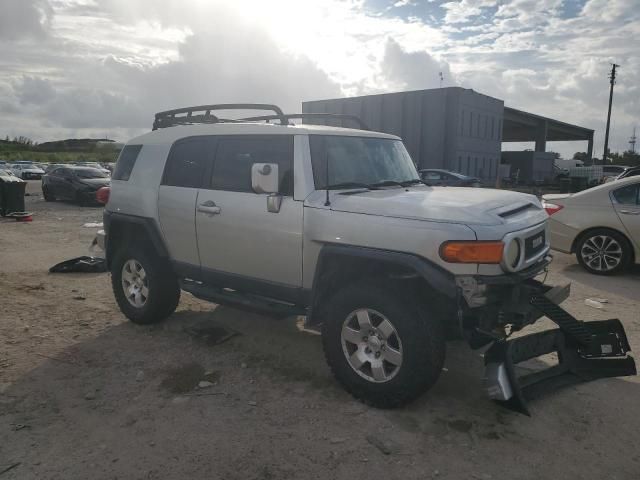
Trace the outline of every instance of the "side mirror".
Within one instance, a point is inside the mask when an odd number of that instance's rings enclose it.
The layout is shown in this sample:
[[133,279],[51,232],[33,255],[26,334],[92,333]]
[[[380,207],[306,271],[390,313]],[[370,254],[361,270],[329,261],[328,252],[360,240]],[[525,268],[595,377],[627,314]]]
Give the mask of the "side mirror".
[[251,172],[251,178],[252,188],[255,193],[277,194],[279,190],[279,185],[278,164],[262,163],[256,163],[252,165]]

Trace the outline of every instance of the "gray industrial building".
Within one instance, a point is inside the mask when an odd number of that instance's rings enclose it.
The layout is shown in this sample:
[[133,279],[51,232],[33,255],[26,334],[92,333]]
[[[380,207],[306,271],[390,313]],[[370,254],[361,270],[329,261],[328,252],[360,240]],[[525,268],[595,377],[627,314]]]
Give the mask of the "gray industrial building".
[[[593,130],[507,107],[502,100],[459,87],[443,88],[303,102],[302,113],[328,113],[357,115],[372,129],[398,135],[403,139],[408,150],[419,168],[442,168],[476,176],[486,181],[496,180],[500,163],[509,163],[511,158],[521,166],[528,163],[526,170],[531,176],[528,180],[542,180],[549,168],[553,169],[553,162],[549,163],[550,155],[545,155],[547,141],[568,141],[583,140],[588,142],[587,154],[592,155]],[[535,142],[535,150],[531,152],[518,152],[516,156],[502,150],[502,142]],[[340,121],[328,120],[321,123],[342,126]]]

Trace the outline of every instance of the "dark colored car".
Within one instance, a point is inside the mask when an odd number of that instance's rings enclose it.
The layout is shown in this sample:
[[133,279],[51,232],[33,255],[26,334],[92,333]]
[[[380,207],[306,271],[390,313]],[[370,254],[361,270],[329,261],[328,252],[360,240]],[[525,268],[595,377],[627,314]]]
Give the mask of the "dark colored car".
[[42,177],[42,187],[43,195],[46,201],[54,201],[57,199],[62,199],[74,201],[82,205],[92,203],[97,203],[96,194],[97,190],[102,187],[110,185],[110,179],[109,175],[104,173],[100,170],[94,168],[73,166],[68,166],[55,169]]
[[636,167],[631,167],[622,172],[621,174],[616,177],[616,181],[617,180],[624,178],[636,176],[640,175],[640,166]]
[[480,187],[482,182],[477,178],[464,175],[459,173],[441,169],[424,169],[419,172],[423,181],[430,185],[466,187]]

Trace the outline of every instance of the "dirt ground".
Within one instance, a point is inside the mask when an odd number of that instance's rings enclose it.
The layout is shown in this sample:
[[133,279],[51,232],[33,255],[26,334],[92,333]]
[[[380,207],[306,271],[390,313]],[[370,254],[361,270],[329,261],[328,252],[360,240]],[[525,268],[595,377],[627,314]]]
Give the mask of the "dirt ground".
[[[606,379],[565,389],[532,403],[531,418],[505,410],[486,399],[482,387],[483,358],[458,341],[448,346],[446,367],[434,388],[407,408],[391,411],[375,410],[356,402],[337,385],[326,367],[318,336],[299,331],[295,318],[278,320],[202,302],[184,293],[178,311],[164,324],[145,328],[126,321],[115,306],[108,274],[48,274],[48,268],[59,261],[85,254],[97,228],[82,227],[85,222],[101,221],[101,209],[61,203],[45,203],[41,196],[28,196],[27,208],[35,213],[33,223],[0,222],[0,479],[355,479],[359,478],[414,479],[597,479],[636,479],[640,477],[640,380],[636,378]],[[640,352],[640,269],[615,279],[592,276],[582,271],[571,257],[557,254],[548,282],[573,281],[572,297],[564,305],[580,319],[620,318],[625,326],[633,349]],[[609,301],[602,311],[583,304],[588,297],[606,297]],[[39,182],[30,182],[28,192],[39,193]],[[199,389],[201,380],[212,384]]]

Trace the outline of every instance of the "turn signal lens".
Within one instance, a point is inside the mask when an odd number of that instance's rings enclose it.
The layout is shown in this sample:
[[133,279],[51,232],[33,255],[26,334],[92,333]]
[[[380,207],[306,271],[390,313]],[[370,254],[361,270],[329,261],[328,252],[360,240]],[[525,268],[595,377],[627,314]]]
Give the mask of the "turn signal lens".
[[443,260],[450,263],[467,263],[490,264],[498,264],[502,262],[504,245],[503,242],[487,241],[450,241],[442,244],[440,248],[440,255]]
[[563,207],[562,205],[552,204],[554,203],[543,202],[542,206],[545,209],[549,216],[550,216],[556,213],[562,209]]
[[97,190],[96,195],[96,199],[99,203],[107,205],[106,204],[108,203],[110,194],[110,187],[105,186]]

